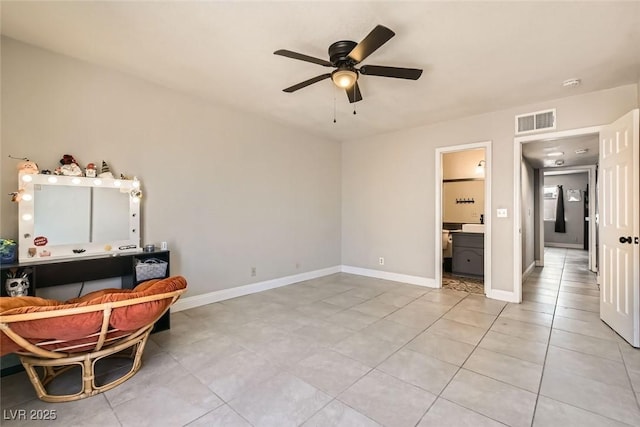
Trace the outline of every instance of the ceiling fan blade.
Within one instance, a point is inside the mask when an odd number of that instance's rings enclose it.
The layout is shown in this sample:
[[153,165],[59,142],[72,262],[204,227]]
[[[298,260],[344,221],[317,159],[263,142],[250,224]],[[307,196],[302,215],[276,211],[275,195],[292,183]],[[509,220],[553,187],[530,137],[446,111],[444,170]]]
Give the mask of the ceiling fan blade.
[[298,90],[323,80],[331,77],[331,76],[330,72],[326,74],[320,75],[302,82],[292,86],[282,90],[285,92],[290,93]]
[[405,79],[416,80],[421,76],[423,70],[419,69],[407,68],[403,68],[382,66],[370,65],[365,65],[367,66],[362,66],[359,70],[360,73],[364,75],[370,75]]
[[363,99],[357,82],[355,82],[355,84],[350,88],[345,89],[345,93],[346,93],[350,103],[353,103],[361,101]]
[[358,45],[352,49],[348,56],[357,63],[361,62],[395,35],[393,31],[388,28],[381,25],[377,25]]
[[274,52],[275,55],[285,56],[290,58],[299,60],[309,62],[328,67],[333,67],[333,64],[325,60],[313,57],[295,52],[281,49]]

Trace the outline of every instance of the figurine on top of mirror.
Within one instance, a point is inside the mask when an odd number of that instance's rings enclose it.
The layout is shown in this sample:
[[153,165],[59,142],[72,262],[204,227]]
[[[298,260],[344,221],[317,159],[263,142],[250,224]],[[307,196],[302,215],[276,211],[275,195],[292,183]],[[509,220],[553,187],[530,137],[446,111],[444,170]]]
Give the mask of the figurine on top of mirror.
[[37,164],[25,158],[24,160],[18,163],[17,168],[19,174],[38,174],[39,170]]
[[101,168],[98,177],[103,178],[114,178],[114,176],[110,169],[109,165],[103,159]]
[[97,173],[96,166],[94,163],[88,163],[85,169],[85,175],[86,177],[95,178]]
[[73,176],[82,176],[83,174],[81,169],[77,162],[73,156],[65,153],[60,161],[61,166],[57,168],[54,173],[58,175]]

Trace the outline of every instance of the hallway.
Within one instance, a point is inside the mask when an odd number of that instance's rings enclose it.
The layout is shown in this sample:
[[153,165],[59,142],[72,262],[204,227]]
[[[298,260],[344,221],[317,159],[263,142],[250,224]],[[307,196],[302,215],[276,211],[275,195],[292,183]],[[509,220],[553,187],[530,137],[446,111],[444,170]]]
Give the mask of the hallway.
[[[606,417],[621,420],[620,415],[627,410],[636,415],[626,420],[633,425],[640,425],[640,420],[637,416],[640,397],[640,351],[632,347],[599,319],[599,290],[595,274],[588,270],[588,252],[583,250],[555,248],[545,248],[545,267],[537,268],[528,276],[523,286],[523,302],[520,306],[510,305],[504,311],[516,310],[524,321],[535,322],[552,328],[547,350],[534,425],[556,425],[558,420],[546,419],[540,409],[551,402],[545,396]],[[565,406],[555,408],[565,414],[573,413],[567,420],[572,419],[573,425],[602,425],[574,408]]]

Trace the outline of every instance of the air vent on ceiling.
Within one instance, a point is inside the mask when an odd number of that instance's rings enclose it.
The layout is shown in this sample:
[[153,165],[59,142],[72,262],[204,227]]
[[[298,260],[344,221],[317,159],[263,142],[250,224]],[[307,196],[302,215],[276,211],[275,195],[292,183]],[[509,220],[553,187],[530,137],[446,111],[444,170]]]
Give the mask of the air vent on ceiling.
[[554,109],[549,110],[519,115],[515,117],[516,134],[520,134],[529,133],[542,130],[556,129],[556,110]]

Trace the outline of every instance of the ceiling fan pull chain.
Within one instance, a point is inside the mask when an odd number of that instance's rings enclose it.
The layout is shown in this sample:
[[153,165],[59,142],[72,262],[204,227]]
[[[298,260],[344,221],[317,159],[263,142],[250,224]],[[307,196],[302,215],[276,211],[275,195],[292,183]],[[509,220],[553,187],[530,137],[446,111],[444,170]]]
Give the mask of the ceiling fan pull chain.
[[334,87],[333,93],[334,91],[333,98],[333,123],[335,123],[337,122],[336,117],[336,90]]
[[353,101],[354,99],[353,106],[354,106],[353,115],[356,115],[356,85],[354,82],[353,89]]
[[354,83],[353,88],[353,114],[355,117],[356,113],[356,86]]

